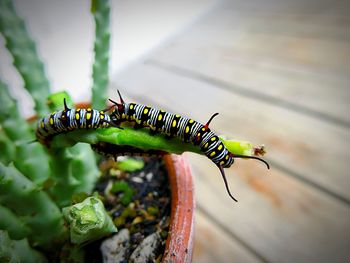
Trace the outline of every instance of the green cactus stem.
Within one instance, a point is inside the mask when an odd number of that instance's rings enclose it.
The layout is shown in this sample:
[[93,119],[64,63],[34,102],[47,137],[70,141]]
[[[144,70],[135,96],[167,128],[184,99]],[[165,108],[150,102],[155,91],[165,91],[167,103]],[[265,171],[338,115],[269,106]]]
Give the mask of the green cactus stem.
[[[7,158],[11,158],[14,162],[15,167],[27,177],[38,185],[42,185],[47,179],[50,174],[49,163],[48,157],[41,146],[37,143],[29,143],[35,139],[34,133],[30,126],[25,119],[23,119],[18,111],[16,99],[15,101],[9,93],[6,85],[0,79],[0,118],[1,132],[4,132],[6,136],[12,141],[12,147],[7,140],[6,148],[10,155],[14,148],[15,150],[15,156],[7,155]],[[3,135],[1,139],[5,139]]]
[[82,192],[91,193],[98,178],[99,173],[94,153],[91,149],[89,145],[83,144],[78,144],[73,147],[68,149],[59,149],[51,151],[52,159],[51,161],[52,177],[55,183],[49,190],[56,203],[61,207],[69,205],[71,203],[71,199],[74,194]]
[[41,116],[47,113],[46,99],[49,94],[49,84],[44,71],[44,66],[38,56],[35,44],[29,35],[27,31],[23,20],[17,15],[11,0],[0,0],[0,32],[4,37],[6,46],[13,58],[13,63],[24,81],[25,87],[34,100],[36,113]]
[[110,34],[109,30],[110,16],[110,9],[108,0],[92,0],[91,5],[91,12],[93,13],[95,22],[95,42],[94,47],[95,57],[95,61],[93,65],[93,71],[92,75],[93,79],[92,94],[92,107],[98,109],[102,109],[106,107],[108,78],[109,69],[108,71],[109,56]]
[[11,240],[7,232],[7,231],[0,230],[0,262],[17,263],[25,262],[28,263],[35,263],[46,262],[46,261],[43,255],[29,246],[27,239],[18,240]]
[[32,182],[24,176],[12,165],[7,167],[0,163],[0,204],[4,205],[14,213],[24,224],[30,228],[31,232],[28,238],[30,239],[32,244],[48,249],[53,245],[57,243],[61,243],[66,237],[65,235],[66,231],[63,222],[62,214],[59,209],[46,193],[42,191]]
[[15,146],[11,140],[8,137],[3,130],[1,126],[0,127],[0,150],[1,148],[0,160],[2,163],[7,164],[11,162],[15,157]]
[[75,244],[83,244],[89,241],[95,240],[114,232],[117,232],[117,228],[115,227],[111,218],[106,211],[102,202],[96,197],[89,197],[82,202],[69,207],[63,209],[63,213],[66,219],[70,225],[70,232],[71,242]]
[[[128,145],[143,150],[158,150],[171,153],[180,154],[187,151],[200,154],[204,154],[199,147],[194,145],[191,143],[186,143],[177,138],[169,139],[160,134],[151,135],[148,129],[135,129],[127,127],[123,127],[122,129],[110,127],[108,128],[101,128],[94,130],[77,130],[69,133],[57,135],[53,140],[51,144],[52,148],[69,147],[74,145],[78,142],[82,142],[90,144],[95,144],[99,142],[105,142],[117,145]],[[221,137],[220,138],[231,153],[238,154],[243,154],[249,156],[257,155],[255,149],[259,148],[248,142],[236,140],[228,140]]]
[[12,212],[11,210],[6,207],[0,205],[0,213],[1,217],[0,224],[0,229],[5,230],[7,230],[9,235],[11,239],[15,240],[19,240],[24,238],[28,236],[29,235],[31,231],[29,227],[25,225],[23,221],[21,221],[19,217]]
[[[52,148],[48,151],[51,157],[51,177],[54,181],[54,185],[49,190],[55,201],[62,207],[70,205],[72,196],[77,193],[84,192],[89,194],[91,193],[98,178],[99,173],[94,153],[88,145],[78,144],[71,148]],[[59,110],[63,110],[63,99],[65,98],[69,107],[72,107],[72,102],[71,98],[67,92],[59,92],[49,96],[48,103],[51,111]]]

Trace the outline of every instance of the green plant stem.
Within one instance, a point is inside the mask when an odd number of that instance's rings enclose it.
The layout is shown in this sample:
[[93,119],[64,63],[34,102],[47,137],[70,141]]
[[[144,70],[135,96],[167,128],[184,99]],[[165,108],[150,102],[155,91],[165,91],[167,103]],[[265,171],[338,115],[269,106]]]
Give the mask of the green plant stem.
[[7,164],[11,162],[15,157],[15,150],[16,152],[15,146],[5,133],[1,126],[0,127],[0,150],[1,148],[0,160],[2,163]]
[[82,244],[86,242],[98,239],[110,233],[117,232],[117,228],[115,227],[111,218],[106,211],[102,202],[96,197],[89,197],[82,202],[69,207],[63,209],[63,213],[66,219],[70,225],[70,232],[71,242],[75,244]]
[[25,225],[23,221],[21,221],[19,217],[12,212],[11,210],[6,207],[0,205],[0,213],[1,217],[0,224],[0,229],[5,230],[7,230],[9,235],[11,239],[15,240],[19,240],[24,238],[28,236],[31,232],[29,227]]
[[[54,182],[53,186],[49,190],[56,203],[61,207],[63,207],[71,204],[71,199],[74,194],[84,192],[88,194],[91,193],[98,178],[99,173],[94,153],[88,145],[78,144],[71,148],[52,148],[48,151],[51,158],[51,178]],[[65,98],[69,107],[72,107],[72,102],[71,98],[67,92],[58,92],[60,93],[51,94],[48,99],[49,105],[51,111],[59,110],[63,109],[63,98]]]
[[43,255],[29,246],[27,239],[18,240],[11,240],[11,239],[6,231],[0,230],[0,262],[19,263],[23,262],[30,263],[35,263],[46,262],[46,261]]
[[[68,133],[59,135],[53,138],[51,146],[54,148],[69,147],[74,145],[78,142],[82,142],[90,144],[95,144],[98,142],[106,142],[118,145],[128,145],[143,150],[151,150],[149,149],[159,150],[171,153],[179,154],[188,151],[200,154],[204,154],[199,147],[194,145],[191,143],[185,143],[177,138],[173,138],[169,139],[160,134],[151,135],[148,129],[135,129],[127,127],[123,127],[123,129],[111,127],[107,128],[101,128],[94,130],[78,130]],[[250,156],[254,155],[254,147],[251,143],[237,140],[228,140],[221,137],[220,138],[227,147],[230,152],[237,154],[244,154]]]
[[50,189],[50,192],[56,203],[61,207],[69,205],[74,194],[82,192],[90,194],[94,187],[99,175],[99,173],[94,153],[88,145],[78,144],[73,147],[67,149],[63,148],[50,151],[53,158],[51,159],[52,178],[55,183]]
[[[7,164],[9,160],[13,160],[17,169],[38,185],[42,185],[49,176],[50,174],[49,163],[49,159],[42,146],[37,143],[29,143],[35,139],[34,133],[27,121],[21,117],[17,107],[17,102],[11,96],[6,85],[0,79],[0,122],[2,130],[5,134],[11,141],[11,145],[8,141],[6,145],[9,155],[15,148],[15,156],[7,155]],[[2,139],[6,139],[3,135]],[[2,154],[6,154],[3,151]]]
[[20,173],[16,168],[11,165],[7,167],[0,163],[0,203],[10,209],[19,217],[22,222],[30,228],[32,233],[29,237],[33,244],[49,249],[49,247],[61,242],[66,238],[65,234],[66,230],[63,223],[62,215],[59,209],[46,193],[42,191],[32,182]]
[[106,104],[107,97],[107,88],[109,76],[108,77],[109,69],[108,71],[109,55],[110,36],[109,27],[110,19],[110,15],[109,0],[92,0],[91,5],[91,12],[93,13],[95,22],[95,42],[94,47],[95,57],[95,61],[93,65],[93,71],[92,78],[93,76],[92,97],[92,107],[97,109],[101,109],[105,108]]
[[35,105],[35,109],[38,115],[41,116],[47,113],[46,99],[49,94],[49,84],[44,71],[44,66],[38,56],[34,41],[32,40],[27,31],[23,20],[17,15],[11,0],[0,0],[0,33],[4,36],[6,47],[9,51],[14,59],[13,63],[23,79],[26,88],[33,98]]

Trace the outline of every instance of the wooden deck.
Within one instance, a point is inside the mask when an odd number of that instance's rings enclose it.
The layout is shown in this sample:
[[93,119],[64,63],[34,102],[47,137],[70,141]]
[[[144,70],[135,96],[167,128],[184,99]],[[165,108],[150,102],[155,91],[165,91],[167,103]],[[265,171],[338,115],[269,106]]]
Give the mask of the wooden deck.
[[223,2],[185,31],[151,54],[143,61],[132,66],[114,78],[110,95],[114,96],[117,87],[130,99],[178,113],[205,122],[213,112],[220,112],[210,126],[217,133],[267,146],[268,153],[266,157],[272,167],[268,171],[260,162],[238,160],[234,166],[226,171],[230,186],[239,202],[235,203],[228,197],[218,169],[206,157],[188,154],[194,173],[197,208],[196,217],[196,236],[193,262],[350,262],[350,113],[350,1],[307,1],[246,1],[240,0]]

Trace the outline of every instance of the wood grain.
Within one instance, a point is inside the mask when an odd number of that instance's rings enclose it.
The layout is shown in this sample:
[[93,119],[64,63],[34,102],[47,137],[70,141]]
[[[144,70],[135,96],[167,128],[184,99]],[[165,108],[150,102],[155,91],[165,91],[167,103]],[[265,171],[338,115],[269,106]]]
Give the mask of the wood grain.
[[350,260],[350,253],[347,247],[350,241],[350,224],[348,219],[350,215],[350,209],[337,201],[329,198],[321,193],[312,189],[289,177],[278,169],[271,170],[268,175],[261,172],[261,167],[253,164],[249,161],[241,161],[232,169],[226,171],[231,188],[238,199],[238,203],[234,204],[225,193],[224,186],[217,169],[214,165],[209,165],[205,159],[198,156],[191,155],[195,179],[197,206],[216,220],[216,224],[222,227],[227,234],[231,234],[240,239],[245,245],[250,246],[262,258],[269,262],[346,262]]
[[164,108],[167,110],[191,117],[203,123],[215,112],[220,112],[219,116],[214,119],[212,129],[220,134],[224,134],[230,138],[237,138],[243,140],[248,140],[258,144],[265,143],[268,149],[268,159],[285,169],[291,171],[292,175],[320,186],[340,198],[345,198],[346,203],[350,198],[350,179],[347,172],[349,151],[350,133],[348,129],[330,124],[308,116],[273,105],[234,94],[224,90],[218,91],[216,87],[208,83],[177,75],[165,70],[146,64],[134,65],[133,71],[128,71],[118,77],[117,85],[122,90],[127,90],[129,94],[146,104]]
[[263,95],[273,103],[285,102],[285,106],[297,110],[349,127],[350,123],[349,107],[348,102],[350,98],[349,80],[350,68],[348,61],[350,60],[350,18],[342,16],[330,16],[323,13],[313,13],[299,14],[237,9],[234,2],[228,1],[223,7],[209,15],[189,31],[173,40],[164,48],[158,51],[156,56],[150,58],[151,62],[160,62],[165,65],[178,67],[195,77],[199,74],[224,82],[224,86],[234,92],[241,89],[252,91],[258,99]]
[[218,262],[222,263],[241,262],[262,262],[259,258],[252,254],[245,248],[236,240],[231,238],[233,237],[223,230],[223,229],[216,225],[216,222],[209,219],[208,216],[199,209],[198,208],[195,216],[196,218],[195,241],[194,248],[193,263],[207,263]]
[[234,204],[228,196],[218,170],[205,156],[188,154],[194,171],[197,206],[197,229],[193,262],[349,262],[350,226],[350,179],[348,169],[350,142],[350,78],[350,30],[349,1],[312,0],[280,1],[274,0],[260,1],[256,0],[248,1],[225,1],[191,27],[146,58],[115,77],[111,87],[118,88],[134,101],[191,117],[203,123],[215,112],[221,113],[211,124],[211,129],[232,138],[250,141],[257,144],[264,143],[267,147],[267,159],[272,164],[269,172],[260,162],[239,160],[226,173],[232,191],[239,202]]

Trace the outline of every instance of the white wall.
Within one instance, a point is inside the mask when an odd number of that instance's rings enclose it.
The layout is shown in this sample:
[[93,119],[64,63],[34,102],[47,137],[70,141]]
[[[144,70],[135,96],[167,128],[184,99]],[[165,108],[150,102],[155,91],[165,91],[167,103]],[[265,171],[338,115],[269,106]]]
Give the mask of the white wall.
[[[15,6],[18,12],[26,21],[29,32],[36,41],[39,53],[45,63],[47,72],[53,91],[68,90],[75,101],[89,100],[90,95],[94,29],[93,19],[89,12],[90,6],[90,1],[84,0],[66,0],[62,1],[52,0],[15,0]],[[111,0],[111,30],[112,34],[111,45],[110,76],[114,74],[133,61],[139,58],[152,49],[159,45],[168,38],[184,28],[212,7],[218,0],[180,0],[176,1],[164,0],[133,0],[115,1]],[[18,98],[23,109],[27,109],[25,113],[28,117],[31,113],[32,103],[23,90],[23,83],[17,73],[11,65],[12,59],[4,47],[4,40],[0,35],[0,78],[10,85],[11,93]]]

